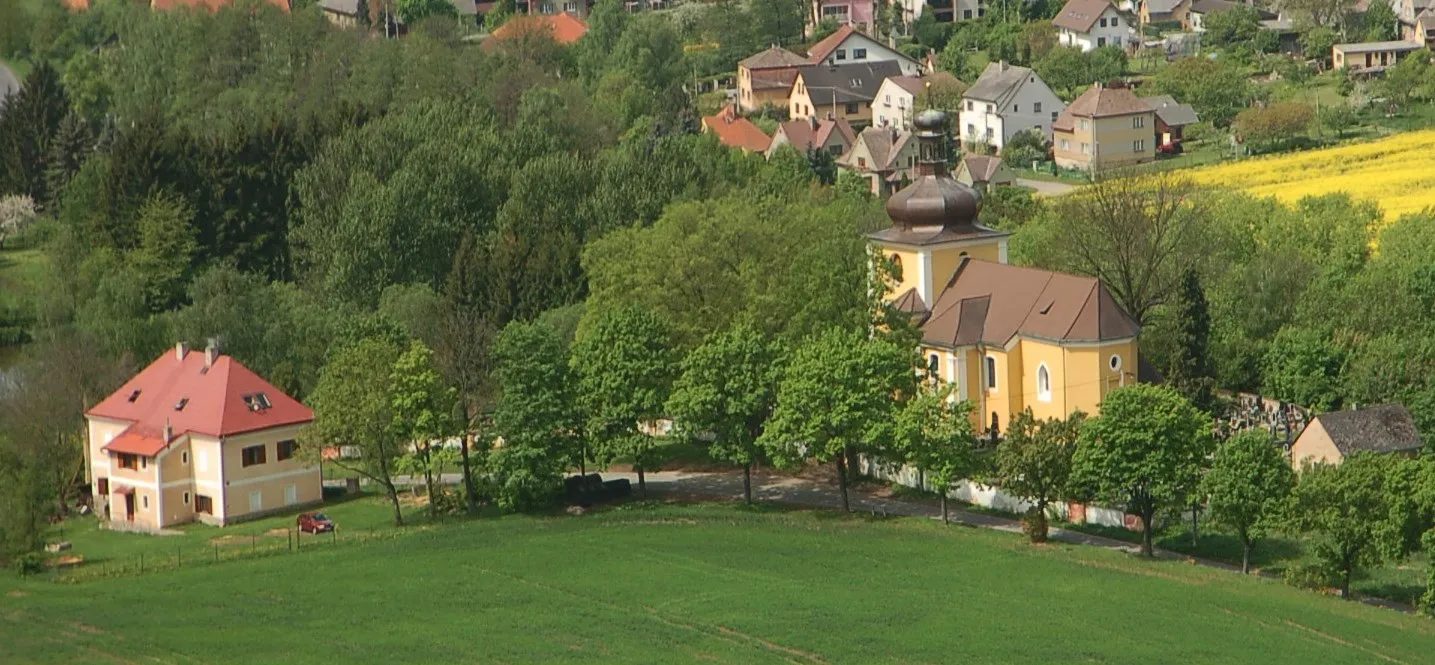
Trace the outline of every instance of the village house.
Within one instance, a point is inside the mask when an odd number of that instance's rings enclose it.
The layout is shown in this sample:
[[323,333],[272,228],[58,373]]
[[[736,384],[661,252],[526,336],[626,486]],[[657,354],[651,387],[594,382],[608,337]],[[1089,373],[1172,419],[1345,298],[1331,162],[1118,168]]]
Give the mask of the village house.
[[1302,431],[1290,447],[1290,462],[1297,471],[1310,464],[1338,465],[1347,457],[1357,452],[1414,456],[1419,454],[1423,447],[1420,436],[1408,409],[1402,405],[1390,404],[1361,409],[1331,412],[1316,416]]
[[543,36],[552,39],[555,43],[567,46],[578,42],[588,32],[588,26],[583,20],[568,13],[513,16],[492,32],[480,45],[483,50],[490,51],[500,48],[506,43],[521,44],[526,38]]
[[1183,139],[1184,128],[1200,120],[1193,106],[1179,103],[1171,95],[1154,95],[1141,98],[1155,113],[1155,136],[1158,148],[1181,143]]
[[928,110],[915,119],[919,152],[912,183],[892,196],[885,206],[893,225],[867,236],[873,248],[900,268],[888,296],[895,307],[910,314],[922,333],[921,350],[931,377],[956,385],[956,398],[974,403],[973,423],[981,432],[996,433],[1009,423],[1013,415],[1029,407],[1037,418],[1064,418],[1076,409],[1098,415],[1103,397],[1112,390],[1137,382],[1139,326],[1117,303],[1100,280],[1007,264],[1008,234],[980,224],[981,195],[947,174],[945,114]]
[[936,23],[943,23],[971,20],[984,17],[989,5],[988,0],[897,0],[905,25],[912,25],[924,14],[930,13]]
[[859,28],[864,31],[871,31],[874,26],[877,13],[877,0],[811,0],[810,11],[808,18],[808,32],[824,21],[831,21],[844,28]]
[[911,132],[888,127],[869,127],[858,134],[851,148],[835,161],[839,168],[859,174],[868,180],[872,194],[886,196],[910,176],[910,170],[916,165],[916,143]]
[[1069,0],[1051,22],[1058,30],[1058,40],[1061,45],[1076,48],[1086,52],[1105,46],[1123,47],[1133,42],[1135,26],[1129,17],[1123,14],[1107,0]]
[[1435,47],[1435,0],[1389,0],[1400,24],[1400,35],[1402,39],[1426,46]]
[[526,14],[533,15],[556,15],[562,13],[586,19],[591,9],[592,3],[588,0],[525,0]]
[[887,78],[901,74],[899,64],[891,60],[840,65],[828,64],[815,64],[799,68],[789,99],[789,117],[795,121],[815,117],[842,119],[863,126],[872,124],[873,102],[878,90]]
[[[361,23],[359,0],[319,0],[318,5],[326,18],[333,24],[342,28],[351,28],[358,27]],[[365,21],[370,17],[362,17]]]
[[1141,0],[1139,7],[1139,18],[1142,25],[1157,23],[1175,23],[1184,25],[1193,0]]
[[1109,87],[1097,83],[1071,103],[1053,126],[1053,157],[1058,167],[1094,171],[1133,165],[1153,161],[1156,148],[1154,138],[1156,119],[1151,106],[1123,87]]
[[[938,71],[924,77],[910,76],[897,76],[886,79],[878,89],[874,98],[872,124],[878,127],[892,127],[910,131],[912,119],[918,106],[925,106],[929,86],[949,87],[963,85],[960,81],[949,73]],[[959,109],[939,109],[953,111]]]
[[764,154],[770,159],[776,151],[784,145],[791,145],[800,152],[815,151],[824,151],[836,158],[847,152],[855,141],[856,133],[848,122],[842,119],[826,119],[819,121],[812,117],[802,120],[793,120],[780,124]]
[[765,152],[771,142],[771,138],[753,123],[739,114],[733,105],[726,106],[716,115],[703,117],[700,123],[704,132],[713,134],[726,146],[739,149],[745,152]]
[[954,178],[960,183],[983,191],[992,186],[1010,185],[1015,184],[1016,180],[1015,176],[1005,165],[1003,160],[999,157],[969,154],[964,154],[957,163]]
[[738,74],[739,106],[746,111],[756,111],[765,107],[786,108],[789,103],[789,96],[799,68],[810,64],[808,59],[778,46],[774,46],[738,62]]
[[86,413],[88,440],[83,453],[97,513],[119,527],[150,531],[195,520],[219,526],[322,501],[322,481],[319,468],[296,457],[298,431],[314,419],[310,409],[288,396],[229,356],[221,355],[213,344],[202,353],[178,344]]
[[1052,125],[1066,106],[1036,73],[1029,68],[1012,65],[1003,61],[989,64],[978,79],[964,94],[960,113],[959,134],[962,143],[977,152],[982,145],[1000,150],[1008,139],[1018,132],[1030,129],[1038,129],[1045,137],[1050,138]]
[[1394,41],[1338,44],[1332,48],[1332,69],[1349,69],[1356,72],[1366,72],[1370,73],[1381,72],[1397,63],[1402,59],[1412,53],[1424,49],[1423,45],[1415,41]]
[[808,63],[813,65],[822,64],[834,64],[839,65],[855,63],[896,62],[899,66],[901,75],[920,75],[924,69],[920,62],[893,49],[850,26],[845,26],[812,46],[808,52]]

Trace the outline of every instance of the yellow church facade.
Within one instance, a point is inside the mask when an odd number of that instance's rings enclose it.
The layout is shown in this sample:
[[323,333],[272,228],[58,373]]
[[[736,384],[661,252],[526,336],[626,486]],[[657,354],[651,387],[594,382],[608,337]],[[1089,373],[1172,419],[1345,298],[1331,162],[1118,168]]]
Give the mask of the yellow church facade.
[[1107,392],[1138,381],[1140,328],[1098,279],[1010,265],[1007,256],[1009,234],[979,224],[980,194],[946,174],[944,116],[930,111],[916,119],[921,156],[916,180],[890,198],[886,209],[894,224],[868,236],[872,247],[895,266],[888,297],[895,307],[910,314],[922,332],[921,351],[930,374],[956,386],[955,395],[974,404],[973,421],[979,432],[1004,431],[1014,415],[1029,408],[1037,418],[1063,418],[1077,410],[1096,415]]

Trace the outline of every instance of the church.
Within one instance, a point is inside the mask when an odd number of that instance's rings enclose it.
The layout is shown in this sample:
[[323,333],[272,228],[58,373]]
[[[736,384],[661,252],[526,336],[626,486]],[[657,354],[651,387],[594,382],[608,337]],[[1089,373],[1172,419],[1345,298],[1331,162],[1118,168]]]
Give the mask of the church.
[[920,155],[914,181],[889,199],[885,207],[893,225],[868,235],[874,254],[880,251],[896,268],[887,298],[898,309],[910,314],[922,333],[921,349],[931,375],[956,385],[956,396],[974,404],[974,424],[981,433],[1001,432],[1014,415],[1029,407],[1037,418],[1063,418],[1078,409],[1094,416],[1107,392],[1137,381],[1139,324],[1121,308],[1100,280],[1008,264],[1008,233],[985,227],[979,221],[981,194],[948,175],[944,112],[927,111],[915,118]]

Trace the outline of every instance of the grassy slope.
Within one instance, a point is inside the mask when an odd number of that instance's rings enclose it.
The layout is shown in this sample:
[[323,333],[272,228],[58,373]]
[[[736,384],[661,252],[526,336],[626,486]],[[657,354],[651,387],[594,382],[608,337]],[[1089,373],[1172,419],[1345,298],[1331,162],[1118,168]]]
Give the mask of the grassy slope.
[[77,585],[0,581],[0,663],[76,662],[154,656],[162,662],[520,662],[771,663],[975,662],[1032,664],[1086,662],[1178,663],[1205,662],[1319,663],[1422,662],[1435,644],[1435,623],[1183,563],[1150,563],[1094,548],[1031,547],[1012,535],[941,526],[917,519],[870,522],[807,512],[751,514],[727,505],[621,511],[576,518],[508,518],[467,523],[362,546],[310,550],[299,554]]

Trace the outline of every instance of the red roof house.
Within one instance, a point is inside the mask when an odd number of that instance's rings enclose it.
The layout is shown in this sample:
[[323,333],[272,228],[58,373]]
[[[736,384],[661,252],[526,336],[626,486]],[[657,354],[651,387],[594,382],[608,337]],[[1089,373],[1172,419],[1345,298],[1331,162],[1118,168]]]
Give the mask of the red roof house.
[[502,42],[519,40],[524,37],[547,36],[560,45],[570,45],[580,40],[589,31],[585,21],[567,12],[556,14],[545,14],[514,16],[495,29],[481,45],[486,50],[490,51],[499,46]]
[[701,123],[704,131],[712,133],[725,145],[748,152],[765,152],[772,139],[753,123],[738,114],[734,106],[729,105],[715,115],[703,117]]
[[304,503],[316,503],[322,495],[319,469],[297,457],[296,432],[314,419],[312,411],[212,345],[205,352],[192,351],[182,344],[159,358],[86,413],[90,433],[86,454],[96,509],[112,521],[143,529],[156,529],[196,519],[221,525]]

